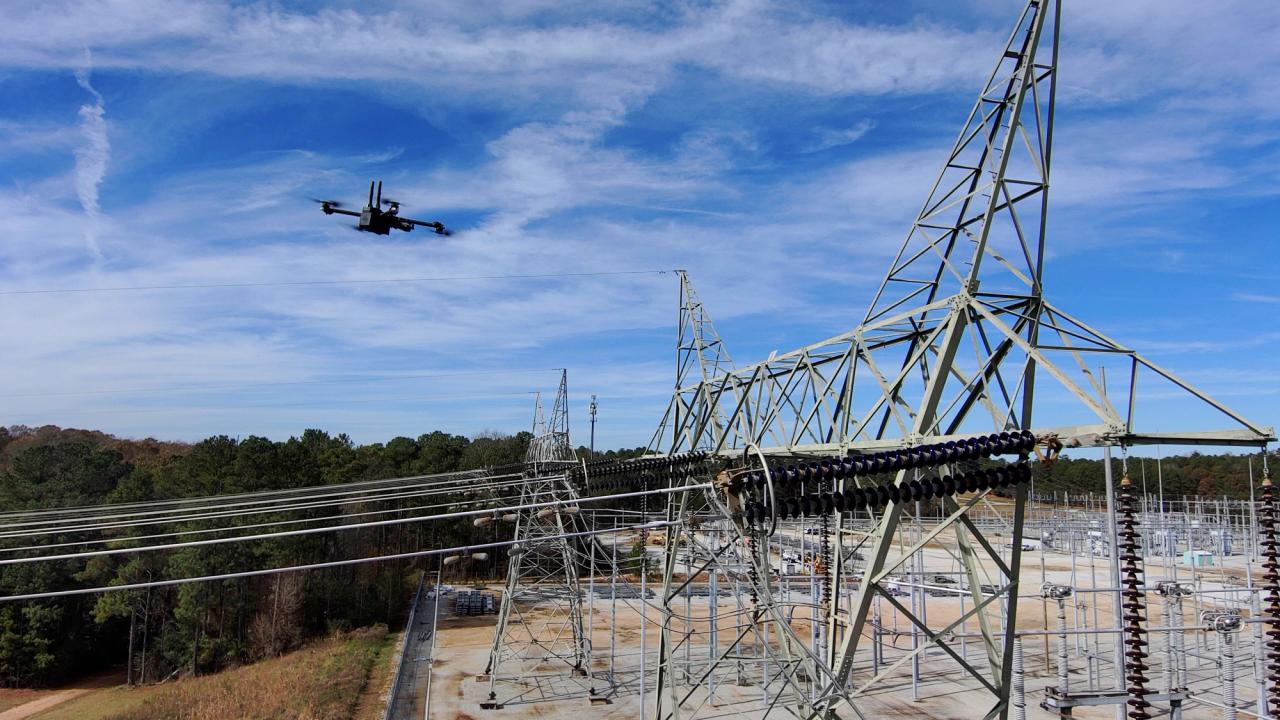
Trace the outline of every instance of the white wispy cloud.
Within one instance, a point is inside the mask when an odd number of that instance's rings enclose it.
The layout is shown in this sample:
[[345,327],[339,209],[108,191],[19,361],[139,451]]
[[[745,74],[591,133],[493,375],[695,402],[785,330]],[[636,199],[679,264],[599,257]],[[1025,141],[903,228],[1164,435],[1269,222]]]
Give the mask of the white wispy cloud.
[[[31,3],[10,12],[0,31],[0,68],[71,68],[92,100],[68,129],[0,119],[0,135],[42,131],[50,150],[77,151],[74,173],[58,169],[0,189],[0,238],[0,274],[8,289],[386,277],[520,274],[592,269],[688,268],[717,322],[749,331],[725,337],[740,360],[830,333],[854,326],[943,160],[973,93],[997,53],[1006,16],[973,31],[911,20],[897,26],[824,16],[819,10],[745,0],[654,9],[643,4],[471,3],[397,6],[395,10],[298,10],[274,3]],[[567,365],[573,390],[599,391],[611,416],[603,437],[640,439],[663,405],[674,315],[674,276],[19,297],[0,297],[0,351],[14,366],[0,393],[208,383],[293,382],[354,371]],[[1260,104],[1273,49],[1227,57],[1198,39],[1185,54],[1157,35],[1179,27],[1166,11],[1153,29],[1141,21],[1150,11],[1109,10],[1090,0],[1068,17],[1051,214],[1140,210],[1205,192],[1264,192],[1274,173],[1265,127],[1246,134],[1225,125],[1232,104],[1195,105],[1212,73],[1234,74],[1230,91]],[[95,47],[93,63],[139,80],[180,77],[183,85],[340,87],[439,113],[493,113],[503,117],[465,165],[405,164],[394,148],[368,147],[330,155],[305,145],[166,174],[162,199],[141,190],[102,214],[97,195],[111,156],[104,104],[81,57],[85,46]],[[86,425],[117,421],[120,431],[193,437],[213,431],[286,433],[317,423],[381,438],[389,427],[523,427],[534,380],[518,377],[489,382],[462,380],[318,394],[288,389],[218,398],[25,399],[5,404],[10,417],[57,420],[83,410]],[[371,176],[383,177],[401,200],[427,199],[443,218],[464,210],[481,218],[454,238],[355,236],[348,226],[321,217],[305,195],[348,196]],[[911,114],[868,116],[871,103],[853,102],[845,120],[830,113],[843,96],[888,96]],[[132,161],[123,103],[113,98],[111,131],[119,164]],[[110,268],[84,267],[84,213],[111,259]],[[1215,38],[1243,46],[1239,17],[1201,17]],[[617,141],[632,124],[662,137],[650,145]],[[743,91],[766,100],[748,112],[720,99]],[[1070,234],[1052,237],[1051,251],[1083,243],[1073,223]],[[1156,351],[1196,350],[1192,357],[1224,348],[1179,343]],[[652,130],[654,108],[665,108],[670,125]],[[885,142],[857,142],[879,127]],[[793,120],[791,109],[810,112],[815,122]],[[796,160],[776,148],[810,148]],[[1106,106],[1096,118],[1071,110]],[[850,144],[847,154],[815,151]]]
[[1273,295],[1258,293],[1236,293],[1232,295],[1233,299],[1245,302],[1269,304],[1280,304],[1280,295]]
[[84,65],[76,69],[75,76],[78,85],[92,95],[93,102],[81,106],[78,113],[83,144],[76,149],[75,182],[76,192],[86,216],[84,237],[87,248],[95,260],[101,262],[103,255],[97,239],[100,214],[99,197],[99,188],[106,173],[111,151],[105,116],[105,103],[103,97],[91,84],[92,58],[90,51],[85,49],[83,59]]
[[875,122],[870,119],[863,119],[851,126],[841,129],[821,128],[817,130],[815,140],[805,148],[805,152],[818,152],[831,148],[844,146],[858,141],[875,127]]
[[138,67],[153,71],[198,71],[245,77],[403,80],[421,86],[458,87],[500,95],[565,86],[585,69],[628,68],[656,72],[685,63],[751,81],[793,85],[824,93],[885,93],[939,89],[954,80],[976,78],[988,62],[975,52],[989,44],[985,34],[965,33],[933,26],[891,27],[854,24],[782,11],[754,0],[739,0],[673,12],[658,24],[626,22],[608,8],[580,7],[578,13],[547,25],[525,24],[519,14],[460,12],[466,4],[414,8],[406,6],[390,12],[323,9],[312,12],[287,11],[274,4],[252,3],[231,8],[217,3],[132,3],[118,0],[105,10],[100,3],[70,0],[17,9],[0,32],[0,63],[21,66],[64,66],[82,45],[97,47],[101,63],[116,67]]

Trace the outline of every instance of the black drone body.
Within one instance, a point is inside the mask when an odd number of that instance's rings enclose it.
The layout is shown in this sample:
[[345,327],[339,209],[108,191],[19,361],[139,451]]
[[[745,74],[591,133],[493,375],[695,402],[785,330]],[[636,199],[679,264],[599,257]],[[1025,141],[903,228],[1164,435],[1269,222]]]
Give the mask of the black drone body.
[[431,228],[437,235],[451,235],[450,231],[439,221],[425,221],[399,216],[400,202],[382,198],[382,181],[373,181],[370,185],[368,202],[360,212],[341,209],[341,202],[330,200],[316,200],[326,215],[340,214],[359,218],[356,228],[361,231],[388,236],[393,229],[408,232],[419,226]]

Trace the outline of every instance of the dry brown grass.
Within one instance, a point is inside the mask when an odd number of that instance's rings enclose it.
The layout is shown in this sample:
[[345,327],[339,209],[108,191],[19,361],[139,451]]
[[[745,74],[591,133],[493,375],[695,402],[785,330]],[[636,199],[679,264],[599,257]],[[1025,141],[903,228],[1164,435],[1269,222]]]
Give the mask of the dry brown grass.
[[382,717],[393,679],[392,675],[396,667],[395,661],[400,651],[400,641],[403,633],[393,633],[386,636],[373,663],[363,692],[352,716],[352,720],[378,720]]
[[299,720],[348,720],[352,716],[369,680],[372,669],[382,654],[388,635],[385,626],[340,635],[279,658],[209,676],[182,681],[172,685],[157,687],[138,704],[105,717],[109,720],[222,720],[233,718],[248,720],[269,720],[279,718],[295,718]]

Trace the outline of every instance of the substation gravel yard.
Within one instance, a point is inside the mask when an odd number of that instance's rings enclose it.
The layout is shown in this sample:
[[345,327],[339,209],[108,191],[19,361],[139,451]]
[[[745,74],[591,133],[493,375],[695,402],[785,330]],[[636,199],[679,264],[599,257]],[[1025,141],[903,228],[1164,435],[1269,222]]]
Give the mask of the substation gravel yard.
[[[432,717],[468,719],[538,717],[571,717],[585,720],[640,717],[639,663],[641,615],[637,599],[618,600],[615,611],[609,598],[584,599],[584,623],[592,627],[593,678],[575,676],[567,666],[531,665],[521,682],[502,680],[497,687],[503,709],[482,709],[490,688],[485,672],[497,619],[492,615],[456,617],[447,609],[440,614],[438,644],[431,694]],[[935,647],[921,657],[919,681],[913,695],[909,661],[857,698],[859,709],[869,717],[964,718],[979,716],[989,697],[960,666]],[[1061,552],[1024,551],[1022,566],[1024,588],[1018,606],[1018,627],[1028,632],[1056,629],[1056,603],[1038,598],[1041,582],[1072,584],[1078,591],[1067,603],[1068,627],[1083,630],[1115,627],[1111,593],[1090,593],[1089,558],[1074,557]],[[1195,632],[1183,636],[1189,653],[1188,686],[1209,703],[1189,703],[1183,715],[1187,718],[1221,718],[1216,643],[1215,633]],[[1069,637],[1069,677],[1072,690],[1114,688],[1113,635],[1089,632]],[[1028,718],[1058,717],[1040,707],[1045,687],[1056,684],[1057,637],[1049,633],[1023,636]],[[763,705],[759,686],[740,686],[722,677],[713,696],[698,712],[699,717],[760,717]],[[912,647],[910,624],[886,603],[880,609],[885,664],[891,663]],[[1225,590],[1243,583],[1245,558],[1232,556],[1223,565],[1198,574],[1195,582],[1204,590]],[[1247,625],[1236,648],[1238,693],[1242,706],[1254,697],[1252,634]],[[657,607],[648,607],[646,717],[653,717],[654,685],[661,628]],[[926,598],[929,624],[937,629],[961,616],[961,600],[937,591]],[[986,662],[975,620],[965,623],[966,638],[953,637],[950,645],[976,666]],[[740,602],[722,588],[717,606],[721,650],[728,645]],[[956,572],[954,557],[938,547],[924,551],[924,574]],[[1163,633],[1149,634],[1152,686],[1160,686],[1165,644]],[[706,631],[710,598],[696,595],[687,601],[696,630]],[[1200,598],[1184,602],[1182,623],[1195,624],[1197,613],[1227,605]],[[1076,707],[1074,718],[1113,718],[1117,706]],[[858,686],[872,676],[869,651],[860,651],[853,681]],[[1164,626],[1163,600],[1150,592],[1148,615],[1151,627]],[[797,609],[791,625],[801,639],[810,639],[809,610]],[[788,600],[807,600],[810,583],[806,577],[789,580]],[[1107,558],[1092,558],[1097,587],[1107,587]],[[592,701],[592,689],[603,696],[609,683],[603,679],[612,665],[616,682],[608,703]],[[1164,576],[1165,560],[1148,558],[1152,582]],[[547,612],[536,605],[522,609],[525,619],[534,623]],[[661,591],[660,581],[649,584],[655,595]],[[707,696],[702,688],[693,698],[696,703]],[[1181,580],[1189,579],[1186,567],[1179,569]],[[681,597],[676,604],[682,613],[687,602]],[[910,607],[910,596],[899,598]],[[705,643],[696,652],[708,653]]]

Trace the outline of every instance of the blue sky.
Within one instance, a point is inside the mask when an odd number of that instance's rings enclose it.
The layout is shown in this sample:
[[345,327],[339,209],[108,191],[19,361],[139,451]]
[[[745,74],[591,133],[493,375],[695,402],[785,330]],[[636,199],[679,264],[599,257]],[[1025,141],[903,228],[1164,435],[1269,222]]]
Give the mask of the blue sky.
[[[1022,6],[1012,1],[875,3],[733,1],[655,5],[637,2],[237,3],[116,1],[32,3],[9,11],[0,32],[0,290],[559,273],[687,268],[736,361],[748,363],[855,326]],[[0,296],[1,422],[91,427],[123,435],[192,440],[216,433],[283,438],[315,426],[368,442],[440,429],[465,434],[527,427],[534,391],[553,392],[559,367],[568,367],[575,440],[585,443],[587,397],[599,395],[598,447],[643,445],[665,406],[673,379],[677,279],[668,274]],[[1065,9],[1046,288],[1055,303],[1167,366],[1256,421],[1274,425],[1280,378],[1280,268],[1275,224],[1280,175],[1280,7],[1272,4],[1074,0]],[[308,196],[359,201],[373,177],[414,216],[444,219],[457,235],[366,236],[319,212]]]

